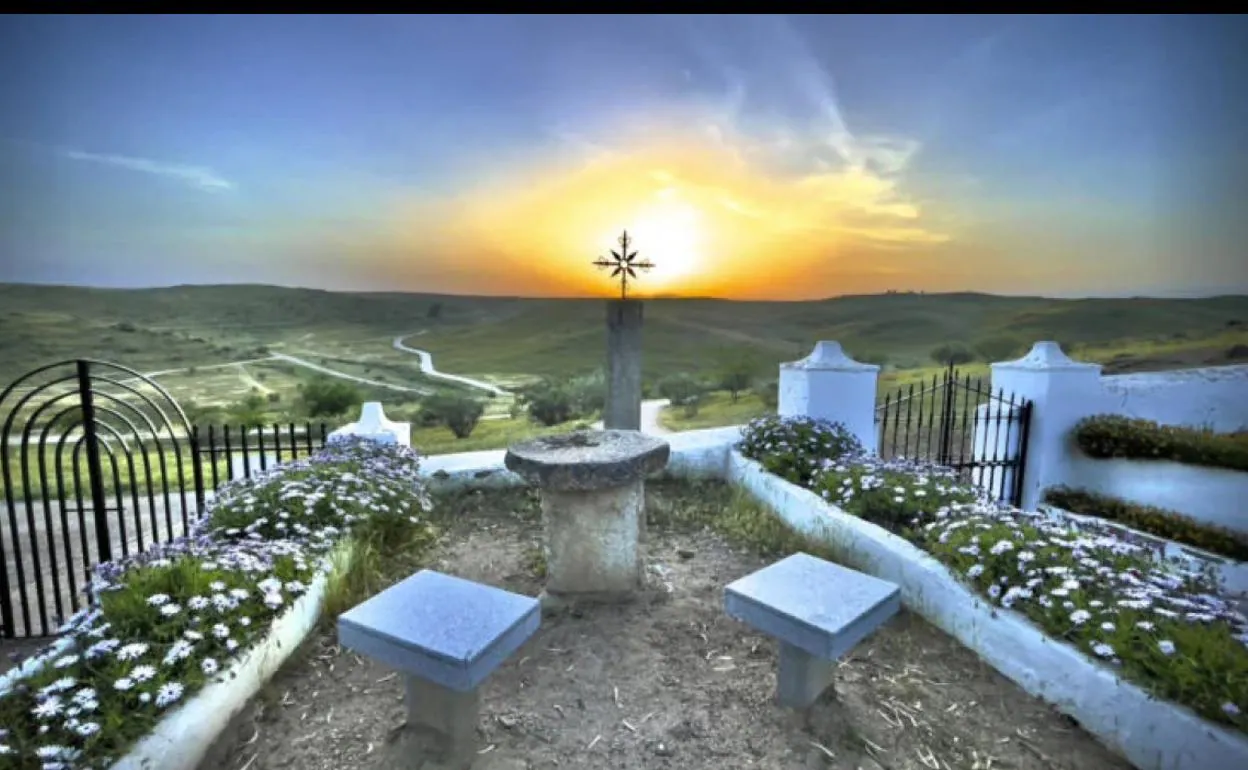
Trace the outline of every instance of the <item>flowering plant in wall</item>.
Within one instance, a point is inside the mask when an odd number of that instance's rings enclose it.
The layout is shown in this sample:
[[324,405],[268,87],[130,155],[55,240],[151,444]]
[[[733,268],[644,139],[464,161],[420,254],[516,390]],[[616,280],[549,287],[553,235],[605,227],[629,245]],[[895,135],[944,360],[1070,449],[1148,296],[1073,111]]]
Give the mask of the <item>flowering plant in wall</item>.
[[56,653],[45,653],[38,664],[0,694],[0,768],[58,770],[107,767],[154,727],[172,709],[207,684],[226,675],[230,664],[265,637],[272,624],[330,568],[329,551],[344,538],[434,536],[423,515],[430,505],[418,475],[418,457],[409,449],[351,439],[334,443],[305,461],[280,466],[267,474],[223,487],[190,535],[124,561],[99,565],[92,580],[93,605],[68,620],[61,629],[71,646]]

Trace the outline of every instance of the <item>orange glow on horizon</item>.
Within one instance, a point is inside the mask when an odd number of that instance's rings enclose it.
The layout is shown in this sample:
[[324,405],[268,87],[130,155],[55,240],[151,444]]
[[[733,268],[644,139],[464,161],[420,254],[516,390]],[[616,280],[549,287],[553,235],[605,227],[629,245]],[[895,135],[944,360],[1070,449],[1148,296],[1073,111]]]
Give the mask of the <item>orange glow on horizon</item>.
[[867,276],[895,275],[898,256],[922,254],[951,240],[949,235],[925,228],[919,207],[902,194],[895,179],[856,165],[833,170],[814,164],[807,173],[782,173],[767,165],[764,147],[686,140],[627,151],[609,151],[578,165],[559,158],[538,160],[526,168],[510,169],[503,182],[471,190],[453,199],[403,204],[380,245],[372,238],[370,257],[381,247],[395,255],[388,269],[395,284],[410,284],[416,274],[462,273],[479,292],[575,296],[609,296],[619,288],[591,263],[616,245],[619,234],[627,228],[640,255],[656,264],[629,287],[636,295],[735,296],[786,293],[785,286],[828,294],[852,291]]

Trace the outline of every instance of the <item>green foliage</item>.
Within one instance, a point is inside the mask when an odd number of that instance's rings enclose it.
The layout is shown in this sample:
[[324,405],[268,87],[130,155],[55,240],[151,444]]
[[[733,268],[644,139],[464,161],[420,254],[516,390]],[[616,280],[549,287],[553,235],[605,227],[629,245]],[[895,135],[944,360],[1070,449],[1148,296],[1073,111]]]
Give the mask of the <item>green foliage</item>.
[[1073,430],[1076,444],[1088,455],[1097,458],[1124,458],[1142,460],[1167,460],[1181,463],[1248,471],[1248,434],[1219,434],[1211,431],[1181,426],[1167,426],[1151,421],[1114,415],[1098,415],[1082,419]]
[[574,412],[572,395],[566,387],[547,380],[539,385],[528,389],[520,396],[530,417],[541,425],[549,427],[570,421]]
[[1133,529],[1244,562],[1248,562],[1248,537],[1233,530],[1201,522],[1177,512],[1156,507],[1136,504],[1120,498],[1062,486],[1045,489],[1044,501],[1063,510],[1117,522]]
[[677,373],[669,376],[659,381],[657,389],[661,397],[668,399],[673,406],[686,406],[691,404],[695,406],[707,389],[704,383],[691,375],[683,373]]
[[736,402],[742,392],[748,390],[758,373],[759,368],[756,361],[742,352],[735,351],[724,356],[718,369],[717,378],[719,387],[729,393],[732,401]]
[[230,408],[228,415],[230,420],[244,428],[262,427],[267,421],[267,400],[258,393],[252,392]]
[[767,409],[774,410],[778,407],[778,380],[774,379],[767,379],[756,383],[754,387],[754,393]]
[[[421,411],[431,418],[434,424],[440,424],[446,427],[459,439],[468,438],[472,433],[484,412],[484,404],[476,399],[456,393],[445,393],[432,396],[425,400]],[[427,425],[428,421],[422,418],[421,423]]]
[[600,371],[571,378],[565,381],[557,381],[552,378],[544,379],[535,384],[520,390],[517,394],[517,402],[522,405],[532,419],[547,427],[561,424],[579,418],[587,418],[599,411],[605,400],[605,376]]
[[957,366],[967,364],[975,360],[975,353],[964,345],[955,343],[945,343],[931,350],[930,357],[935,362],[946,366],[950,365]]
[[760,462],[766,470],[800,486],[808,486],[817,472],[827,465],[847,457],[861,454],[863,449],[858,439],[841,424],[808,417],[782,417],[771,415],[752,420],[742,431],[742,439],[736,447],[746,457]]
[[1024,354],[1027,348],[1026,344],[1011,336],[993,336],[978,341],[974,346],[974,352],[983,360],[990,363],[1015,359]]
[[351,384],[340,379],[332,379],[328,377],[319,377],[299,386],[299,400],[302,411],[310,418],[331,418],[340,416],[361,404],[360,392]]

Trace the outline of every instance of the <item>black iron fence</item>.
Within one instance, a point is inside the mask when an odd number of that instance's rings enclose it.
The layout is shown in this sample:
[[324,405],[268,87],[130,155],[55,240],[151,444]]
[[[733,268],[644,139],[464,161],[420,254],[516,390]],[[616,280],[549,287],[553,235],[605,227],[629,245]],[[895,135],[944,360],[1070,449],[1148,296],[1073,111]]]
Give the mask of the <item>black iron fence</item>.
[[96,564],[139,552],[187,533],[205,503],[222,484],[310,454],[325,446],[328,425],[234,426],[192,426],[176,402],[155,381],[123,366],[91,360],[76,360],[39,368],[0,392],[0,474],[5,515],[0,528],[0,638],[51,636],[64,618],[84,607],[90,572]]
[[999,390],[995,393],[982,381],[959,373],[953,366],[928,380],[913,383],[886,395],[876,408],[878,452],[884,459],[905,458],[930,461],[957,470],[961,477],[985,489],[998,500],[1018,505],[1021,495],[1032,406],[1030,401]]

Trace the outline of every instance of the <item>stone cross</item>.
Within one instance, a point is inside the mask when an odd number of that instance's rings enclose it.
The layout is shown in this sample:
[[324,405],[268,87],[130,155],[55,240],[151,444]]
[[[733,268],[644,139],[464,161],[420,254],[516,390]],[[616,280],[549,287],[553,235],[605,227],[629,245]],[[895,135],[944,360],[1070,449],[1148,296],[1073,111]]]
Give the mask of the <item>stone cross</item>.
[[621,285],[620,298],[607,301],[607,334],[608,352],[606,394],[603,417],[603,428],[609,430],[641,430],[641,377],[643,306],[641,301],[627,298],[628,280],[638,278],[637,270],[646,271],[655,266],[647,259],[637,259],[637,251],[630,251],[631,239],[625,230],[619,240],[620,249],[610,251],[610,258],[601,257],[593,263],[600,268],[612,268],[611,276],[620,278]]

